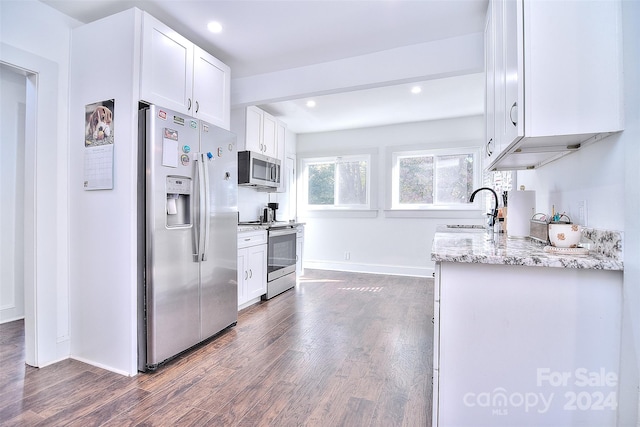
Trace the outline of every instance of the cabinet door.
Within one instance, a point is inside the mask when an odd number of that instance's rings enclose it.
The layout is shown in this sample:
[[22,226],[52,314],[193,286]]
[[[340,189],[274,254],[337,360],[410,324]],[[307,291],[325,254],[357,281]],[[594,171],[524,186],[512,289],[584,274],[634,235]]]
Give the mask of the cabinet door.
[[489,10],[491,14],[493,34],[493,64],[494,68],[493,91],[493,100],[494,104],[493,117],[494,147],[491,161],[498,157],[501,151],[505,130],[506,123],[505,104],[505,58],[503,46],[504,31],[503,30],[503,24],[504,0],[496,0],[491,2]]
[[230,85],[229,80],[230,76],[229,67],[205,51],[194,45],[193,107],[193,115],[207,122],[223,128],[229,130],[230,126],[230,95],[229,91]]
[[248,271],[247,288],[247,300],[259,297],[266,293],[266,268],[267,260],[266,245],[259,245],[247,248]]
[[262,125],[263,111],[256,107],[251,106],[246,108],[245,137],[245,150],[258,152],[259,153],[263,153],[261,139],[262,141]]
[[246,249],[239,249],[238,252],[237,276],[238,288],[238,307],[248,301],[246,289],[246,282],[248,278],[248,273],[247,262]]
[[143,17],[142,56],[140,90],[140,98],[145,101],[186,114],[190,114],[193,73],[193,44],[151,16],[145,13]]
[[485,53],[485,144],[483,156],[484,162],[484,167],[488,166],[491,161],[495,158],[496,149],[495,126],[495,24],[492,14],[492,3],[490,3],[488,9],[484,35]]
[[270,157],[277,158],[278,154],[277,147],[277,122],[275,118],[269,114],[265,112],[263,113],[262,126],[263,135],[262,136],[263,154]]
[[438,261],[435,265],[434,278],[434,315],[433,320],[434,330],[433,353],[433,383],[432,408],[435,408],[432,412],[432,426],[439,426],[438,414],[439,402],[439,373],[440,334],[440,284],[441,272],[440,267],[441,265]]
[[523,35],[524,31],[523,24],[523,5],[522,0],[503,1],[503,28],[502,47],[504,54],[504,77],[502,81],[504,85],[504,116],[503,120],[504,126],[504,131],[501,143],[503,150],[513,142],[519,140],[524,134],[524,103],[523,66],[524,50]]

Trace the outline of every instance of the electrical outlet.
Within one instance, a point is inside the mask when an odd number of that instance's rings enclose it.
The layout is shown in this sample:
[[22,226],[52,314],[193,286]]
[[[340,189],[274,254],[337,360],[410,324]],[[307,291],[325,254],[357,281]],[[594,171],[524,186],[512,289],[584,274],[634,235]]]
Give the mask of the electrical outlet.
[[346,260],[350,260],[350,252],[346,251],[345,253],[344,251],[344,259]]
[[578,202],[578,223],[582,225],[583,226],[587,226],[587,202],[586,200],[582,200]]

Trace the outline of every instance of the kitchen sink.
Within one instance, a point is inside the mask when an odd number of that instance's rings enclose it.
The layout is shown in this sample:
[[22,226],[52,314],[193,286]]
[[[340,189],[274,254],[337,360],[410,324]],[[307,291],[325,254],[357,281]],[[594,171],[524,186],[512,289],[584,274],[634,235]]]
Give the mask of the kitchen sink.
[[453,225],[449,224],[447,225],[438,227],[437,231],[450,232],[481,232],[486,231],[485,226],[481,225],[464,224],[462,225]]

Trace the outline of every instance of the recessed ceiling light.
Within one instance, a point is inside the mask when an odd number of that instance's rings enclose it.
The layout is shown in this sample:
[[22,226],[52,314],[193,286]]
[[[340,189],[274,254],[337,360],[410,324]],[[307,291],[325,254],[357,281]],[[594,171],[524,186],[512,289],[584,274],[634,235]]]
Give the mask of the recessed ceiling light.
[[219,22],[215,21],[211,21],[207,26],[208,30],[214,33],[218,33],[222,32],[222,26]]
[[310,100],[306,102],[306,106],[310,108],[312,108],[316,106],[316,102],[312,100]]
[[411,93],[416,94],[422,93],[421,92],[422,90],[420,86],[415,86],[411,88]]

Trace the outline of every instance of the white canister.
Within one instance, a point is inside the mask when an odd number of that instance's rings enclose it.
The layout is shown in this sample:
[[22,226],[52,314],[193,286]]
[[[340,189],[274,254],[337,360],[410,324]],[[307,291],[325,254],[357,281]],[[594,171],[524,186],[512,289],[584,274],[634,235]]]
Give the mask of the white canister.
[[523,190],[519,191],[509,191],[507,195],[507,237],[528,237],[530,232],[530,220],[535,213],[535,191],[529,190]]

